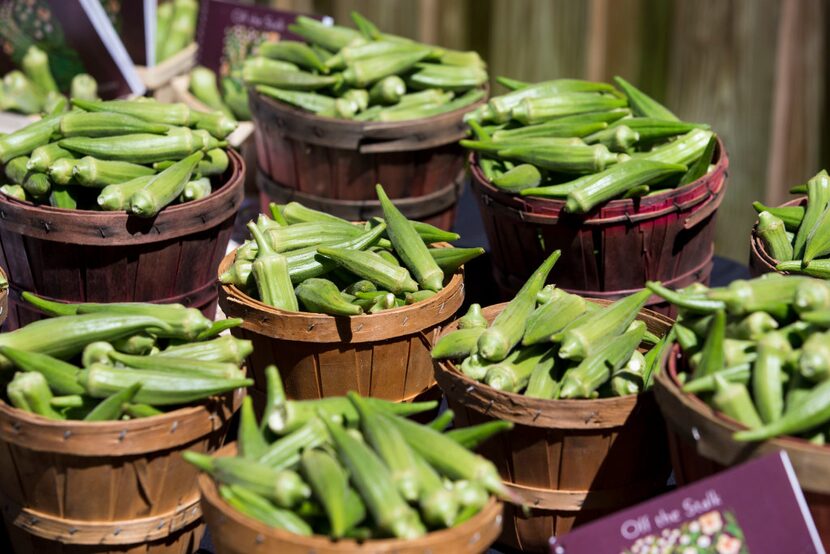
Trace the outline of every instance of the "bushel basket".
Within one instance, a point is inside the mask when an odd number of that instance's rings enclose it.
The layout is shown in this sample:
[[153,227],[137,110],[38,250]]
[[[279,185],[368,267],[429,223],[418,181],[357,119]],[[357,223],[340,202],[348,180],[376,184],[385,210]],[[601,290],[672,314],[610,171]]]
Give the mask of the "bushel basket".
[[[252,298],[233,285],[221,285],[219,304],[226,316],[242,318],[244,324],[231,330],[234,335],[252,341],[254,349],[246,363],[256,384],[249,391],[259,412],[264,404],[266,388],[265,367],[277,363],[287,396],[292,399],[310,399],[344,395],[349,391],[393,401],[410,401],[428,396],[435,383],[430,352],[440,328],[452,318],[464,300],[463,272],[459,270],[446,281],[443,289],[431,297],[414,304],[370,314],[348,317],[336,317],[319,313],[291,312],[272,307]],[[234,257],[232,252],[222,261],[220,274],[232,264]]]
[[364,220],[383,214],[375,192],[375,185],[382,182],[388,195],[407,218],[427,222],[448,230],[453,223],[456,205],[462,189],[464,168],[464,153],[458,141],[466,136],[467,130],[462,120],[464,114],[480,105],[484,100],[459,110],[424,119],[396,122],[360,122],[317,116],[264,96],[250,88],[249,96],[255,131],[259,169],[257,176],[264,212],[269,201],[283,203],[294,200],[314,209],[321,210],[348,220]]
[[[470,154],[472,181],[492,254],[494,277],[505,298],[513,296],[532,273],[552,251],[561,250],[561,258],[550,274],[549,281],[566,290],[584,296],[614,300],[641,290],[646,280],[657,280],[674,289],[698,282],[709,283],[714,249],[715,216],[724,194],[728,159],[723,143],[719,141],[713,161],[715,169],[694,182],[662,193],[637,199],[611,200],[588,214],[567,214],[564,200],[515,195],[500,190],[486,180],[474,154]],[[671,312],[671,306],[655,296],[646,306],[667,314]]]
[[[442,552],[451,552],[455,554],[477,554],[485,552],[498,536],[501,530],[502,518],[502,504],[493,499],[475,516],[455,527],[429,533],[421,538],[409,540],[395,539],[372,540],[360,543],[350,540],[333,541],[321,536],[302,536],[268,526],[238,512],[220,497],[216,484],[210,476],[203,474],[198,477],[205,517],[217,554],[328,554],[357,553],[434,554]],[[218,451],[220,456],[232,456],[236,454],[235,442]]]
[[0,264],[7,271],[10,285],[10,311],[7,328],[12,331],[44,316],[20,299],[20,293],[29,291],[48,299],[66,302],[138,302],[179,303],[202,310],[211,319],[215,312],[217,295],[216,270],[226,250],[237,211],[243,200],[244,165],[238,154],[229,150],[230,165],[222,180],[221,186],[204,199],[164,208],[155,218],[141,219],[125,213],[59,209],[47,206],[39,206],[0,195]]
[[655,395],[666,424],[675,478],[680,485],[695,481],[747,460],[783,450],[787,452],[825,548],[830,550],[830,447],[815,445],[801,439],[792,437],[778,438],[760,442],[740,442],[733,440],[732,435],[743,427],[726,416],[716,412],[696,396],[682,391],[678,378],[678,370],[682,359],[676,346],[667,356],[663,369],[657,376],[655,384]]
[[[455,426],[464,427],[498,419],[513,422],[515,427],[490,439],[478,449],[481,454],[495,463],[507,487],[532,507],[528,516],[510,505],[505,507],[504,531],[499,542],[524,551],[548,552],[548,538],[565,533],[573,527],[634,504],[664,491],[671,471],[662,420],[652,393],[594,400],[584,399],[553,400],[530,398],[520,394],[499,391],[460,373],[451,361],[435,362],[435,371],[438,382],[455,414]],[[672,322],[659,314],[644,309],[638,316],[657,335],[667,334]],[[490,322],[507,304],[500,304],[483,309],[483,313]],[[447,334],[457,327],[453,323],[443,331]]]
[[196,479],[199,471],[181,457],[185,449],[209,454],[221,448],[232,418],[245,392],[238,390],[198,405],[179,409],[157,416],[126,421],[91,422],[51,420],[16,409],[0,400],[0,500],[6,528],[16,554],[91,554],[105,553],[190,554],[197,549],[204,531]]

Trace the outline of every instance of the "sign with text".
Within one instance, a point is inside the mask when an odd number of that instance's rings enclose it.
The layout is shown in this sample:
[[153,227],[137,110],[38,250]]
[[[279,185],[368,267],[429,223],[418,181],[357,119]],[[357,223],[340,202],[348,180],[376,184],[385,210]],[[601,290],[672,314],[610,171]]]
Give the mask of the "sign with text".
[[[215,71],[221,76],[227,76],[236,68],[241,67],[242,62],[261,41],[268,40],[277,40],[281,38],[295,40],[303,40],[288,31],[288,27],[301,13],[276,10],[261,6],[247,5],[225,0],[211,0],[203,4],[196,38],[199,45],[198,63]],[[331,24],[331,18],[322,18],[324,22]]]
[[551,539],[550,554],[825,554],[820,539],[787,454],[781,452],[748,462],[654,499],[582,526],[563,536]]

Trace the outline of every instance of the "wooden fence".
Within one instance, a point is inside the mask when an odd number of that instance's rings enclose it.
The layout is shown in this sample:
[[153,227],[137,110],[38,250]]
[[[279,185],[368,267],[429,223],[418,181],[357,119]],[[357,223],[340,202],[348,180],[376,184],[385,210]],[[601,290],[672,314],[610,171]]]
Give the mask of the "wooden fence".
[[830,61],[824,50],[827,31],[828,0],[270,0],[274,7],[332,15],[339,22],[347,22],[350,10],[357,9],[387,31],[454,48],[475,49],[488,61],[492,75],[505,75],[524,80],[572,77],[607,79],[620,74],[664,102],[683,119],[710,123],[725,141],[731,160],[728,194],[719,212],[718,253],[745,262],[748,256],[747,237],[755,216],[750,203],[757,199],[775,203],[787,198],[787,189],[816,173],[828,158],[828,143],[820,132],[829,115],[825,109],[825,80]]

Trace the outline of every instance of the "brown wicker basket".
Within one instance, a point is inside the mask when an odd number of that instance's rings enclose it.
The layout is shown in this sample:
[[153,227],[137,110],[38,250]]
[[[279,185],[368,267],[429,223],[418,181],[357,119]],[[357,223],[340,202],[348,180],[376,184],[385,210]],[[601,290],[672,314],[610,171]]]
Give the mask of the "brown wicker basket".
[[[463,272],[459,269],[436,295],[415,304],[383,311],[377,314],[348,317],[335,317],[323,314],[285,311],[263,304],[232,285],[221,285],[219,304],[227,317],[240,317],[245,322],[231,331],[236,335],[253,342],[254,350],[247,362],[255,383],[249,391],[259,412],[263,404],[266,387],[264,369],[271,364],[276,364],[280,371],[287,396],[294,399],[310,399],[343,395],[352,390],[364,395],[396,401],[411,401],[429,395],[435,384],[430,350],[441,327],[452,318],[464,300]],[[226,255],[219,269],[220,274],[232,264],[235,252]]]
[[[496,419],[511,421],[515,426],[511,431],[498,435],[481,446],[480,453],[496,464],[507,486],[533,508],[528,516],[510,506],[506,506],[504,531],[499,542],[522,550],[547,551],[549,537],[564,534],[573,527],[649,498],[665,490],[670,468],[662,421],[652,394],[592,400],[545,400],[499,391],[469,378],[458,371],[452,362],[435,363],[437,380],[456,416],[455,425],[468,426]],[[644,309],[638,316],[656,335],[666,334],[672,323],[670,319]],[[491,321],[507,304],[499,304],[484,309],[484,315]],[[457,327],[452,323],[443,332],[448,333]]]
[[127,421],[93,422],[51,420],[16,409],[0,400],[0,501],[7,532],[16,554],[120,553],[189,554],[197,549],[204,530],[196,481],[198,470],[182,459],[181,454],[185,449],[209,454],[220,448],[229,429],[231,417],[239,406],[245,391],[241,390],[212,399],[203,404],[180,409],[158,416]]
[[788,437],[753,443],[738,442],[732,439],[732,434],[744,427],[722,414],[716,412],[696,396],[683,392],[677,375],[683,359],[676,347],[669,353],[664,361],[664,370],[657,375],[655,386],[655,396],[666,423],[674,475],[678,483],[682,485],[711,475],[725,468],[756,457],[783,450],[787,452],[805,496],[825,548],[830,549],[830,446],[818,446],[801,439]]
[[[492,499],[477,515],[456,527],[430,533],[418,539],[410,540],[389,539],[369,541],[362,543],[346,540],[334,542],[325,537],[317,536],[306,537],[273,528],[239,513],[222,499],[214,482],[208,475],[202,474],[199,478],[204,513],[217,554],[264,554],[268,553],[291,554],[341,554],[345,553],[432,554],[443,552],[458,554],[476,554],[485,552],[499,535],[502,523],[502,504]],[[228,445],[219,451],[219,455],[236,455],[236,443]]]
[[264,212],[269,201],[283,203],[294,199],[307,206],[351,220],[362,220],[382,214],[374,188],[377,183],[383,184],[389,197],[400,200],[396,204],[409,219],[425,221],[446,229],[452,225],[463,182],[464,155],[458,141],[468,133],[461,117],[480,104],[425,119],[397,122],[363,122],[320,117],[264,96],[251,89],[249,97],[255,128],[259,169],[257,177]]
[[24,202],[0,194],[0,211],[3,222],[0,226],[0,264],[7,272],[10,288],[10,310],[7,328],[12,330],[43,317],[42,313],[20,299],[20,294],[26,290],[54,300],[69,302],[105,302],[128,301],[171,303],[177,302],[200,309],[211,319],[215,312],[217,295],[216,270],[226,251],[236,214],[243,200],[244,163],[237,153],[229,150],[230,166],[223,179],[223,185],[204,199],[166,208],[153,219],[130,217],[126,212],[103,212],[83,210],[66,210]]

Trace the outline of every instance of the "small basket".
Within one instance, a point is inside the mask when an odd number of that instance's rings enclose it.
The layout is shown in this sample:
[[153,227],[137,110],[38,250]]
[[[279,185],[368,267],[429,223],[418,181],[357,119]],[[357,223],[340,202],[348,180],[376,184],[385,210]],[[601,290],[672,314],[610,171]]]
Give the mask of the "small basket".
[[[207,474],[201,474],[199,478],[204,513],[217,554],[310,554],[376,553],[399,554],[434,554],[442,552],[451,552],[455,554],[476,554],[485,552],[499,535],[502,523],[502,504],[493,499],[477,514],[467,521],[455,527],[429,533],[421,538],[409,540],[394,539],[372,540],[362,543],[346,540],[335,542],[323,536],[302,536],[268,526],[238,512],[222,499],[214,482]],[[219,456],[232,456],[236,454],[236,443],[228,445],[218,452]]]
[[[756,277],[766,273],[774,273],[789,274],[789,272],[783,271],[779,271],[775,268],[779,262],[772,257],[766,250],[764,243],[757,234],[757,228],[758,222],[757,219],[751,233],[750,242],[750,250],[749,265],[751,276]],[[807,200],[806,197],[802,197],[787,202],[781,207],[802,206],[806,205]]]

